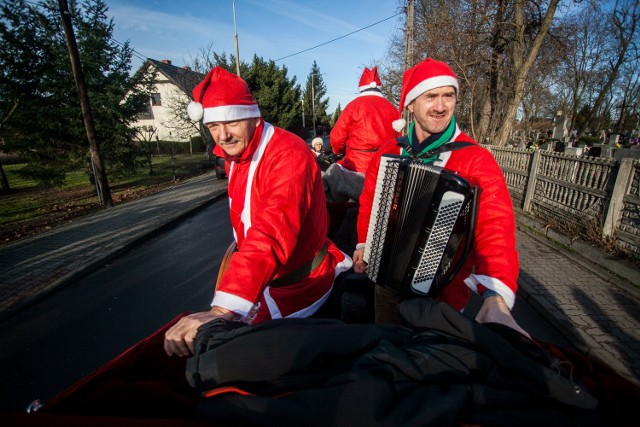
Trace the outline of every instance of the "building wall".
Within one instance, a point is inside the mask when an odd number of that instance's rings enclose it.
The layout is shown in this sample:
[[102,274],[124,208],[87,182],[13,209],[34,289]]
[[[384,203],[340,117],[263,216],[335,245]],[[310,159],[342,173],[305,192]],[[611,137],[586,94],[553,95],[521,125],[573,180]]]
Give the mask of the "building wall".
[[170,141],[189,141],[189,136],[197,136],[198,132],[194,130],[192,134],[188,135],[183,135],[171,126],[171,116],[169,112],[169,107],[175,98],[180,98],[185,106],[190,99],[180,89],[167,79],[159,72],[154,92],[159,93],[161,105],[152,105],[150,118],[142,118],[133,124],[133,126],[153,126],[158,132],[154,135],[154,139]]

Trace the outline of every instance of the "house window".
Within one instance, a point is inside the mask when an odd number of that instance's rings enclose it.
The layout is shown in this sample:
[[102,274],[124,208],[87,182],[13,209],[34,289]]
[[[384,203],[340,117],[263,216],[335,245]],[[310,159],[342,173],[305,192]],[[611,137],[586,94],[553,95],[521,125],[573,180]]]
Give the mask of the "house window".
[[152,94],[151,95],[151,105],[154,106],[160,106],[162,105],[161,101],[161,97],[159,93],[154,93]]
[[154,118],[152,110],[151,105],[147,103],[145,107],[144,111],[140,112],[137,116],[139,120],[149,120]]

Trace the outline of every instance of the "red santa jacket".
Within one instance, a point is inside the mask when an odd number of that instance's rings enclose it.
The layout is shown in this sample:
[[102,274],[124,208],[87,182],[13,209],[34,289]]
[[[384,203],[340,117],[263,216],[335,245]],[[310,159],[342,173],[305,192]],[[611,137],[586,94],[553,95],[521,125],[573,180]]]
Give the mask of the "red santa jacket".
[[[490,152],[480,146],[468,136],[457,129],[451,141],[463,141],[474,142],[473,146],[443,153],[439,157],[433,164],[454,172],[467,179],[477,182],[482,190],[479,202],[477,224],[474,239],[474,246],[466,263],[450,285],[446,287],[438,299],[444,301],[460,311],[469,300],[469,288],[481,294],[487,289],[491,289],[500,294],[511,308],[514,304],[519,270],[518,256],[515,246],[515,219],[510,196],[501,170]],[[358,248],[363,247],[366,240],[374,195],[375,183],[382,154],[402,154],[394,139],[385,144],[372,160],[366,174],[364,188],[359,201],[360,205],[357,225],[358,235]]]
[[392,127],[392,122],[400,117],[398,111],[379,91],[365,91],[347,105],[340,115],[330,134],[330,143],[335,154],[345,154],[344,158],[337,162],[348,170],[365,173],[370,160],[378,149],[382,146],[384,142],[396,136],[396,132]]
[[[240,157],[229,162],[229,188],[230,217],[238,250],[232,256],[229,265],[216,290],[212,304],[229,309],[253,322],[260,322],[271,318],[306,317],[314,313],[328,297],[336,275],[351,268],[352,261],[326,237],[329,223],[321,175],[314,156],[302,139],[288,132],[261,121],[247,149]],[[311,260],[327,244],[328,250],[323,262],[308,276],[301,281],[287,286],[274,288],[269,286],[270,281],[297,269]]]

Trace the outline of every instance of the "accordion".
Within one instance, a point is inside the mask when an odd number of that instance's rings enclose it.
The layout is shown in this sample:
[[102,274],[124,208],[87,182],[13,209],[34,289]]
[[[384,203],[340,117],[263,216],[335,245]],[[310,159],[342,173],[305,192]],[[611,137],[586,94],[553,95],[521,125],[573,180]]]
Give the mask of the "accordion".
[[473,243],[479,188],[456,174],[414,158],[390,155],[384,155],[381,159],[364,251],[364,260],[368,265],[367,275],[375,283],[385,287],[404,297],[426,296],[435,297],[442,291],[464,264]]

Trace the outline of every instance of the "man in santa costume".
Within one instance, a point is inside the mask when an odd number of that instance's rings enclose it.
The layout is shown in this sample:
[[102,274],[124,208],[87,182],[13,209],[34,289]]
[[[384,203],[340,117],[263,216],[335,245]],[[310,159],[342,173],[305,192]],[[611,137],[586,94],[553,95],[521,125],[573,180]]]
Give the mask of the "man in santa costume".
[[187,107],[192,120],[202,119],[216,143],[222,150],[229,169],[228,190],[231,222],[237,247],[214,293],[211,310],[184,317],[165,333],[165,351],[170,355],[188,356],[193,353],[193,342],[198,326],[215,318],[234,319],[255,323],[271,319],[293,317],[307,317],[315,313],[329,296],[336,276],[352,267],[351,259],[337,248],[327,237],[329,221],[321,176],[314,155],[302,139],[263,120],[258,106],[244,80],[220,67],[214,67],[193,91],[194,101]]
[[328,199],[337,202],[343,202],[351,199],[357,201],[362,189],[364,181],[364,175],[371,159],[384,142],[396,136],[396,132],[392,127],[391,123],[399,117],[397,109],[384,96],[381,91],[381,84],[376,66],[371,69],[365,67],[359,82],[359,95],[344,108],[330,133],[330,142],[333,153],[345,156],[328,168],[323,179]]
[[[363,259],[365,242],[371,213],[377,174],[382,154],[392,154],[417,157],[438,166],[457,173],[462,177],[479,185],[481,189],[473,248],[463,268],[437,298],[462,311],[469,299],[470,289],[480,294],[483,301],[476,318],[480,322],[497,322],[511,327],[526,335],[513,318],[510,311],[515,301],[519,268],[518,255],[515,246],[515,218],[509,193],[501,170],[490,152],[479,145],[459,129],[454,116],[459,87],[457,77],[448,65],[443,62],[428,58],[404,73],[400,101],[400,111],[407,106],[414,118],[407,130],[408,143],[404,146],[394,139],[389,141],[373,158],[366,174],[364,188],[359,200],[360,204],[357,227],[358,241],[353,257],[355,271],[361,273],[366,271],[367,266]],[[399,319],[396,307],[401,298],[381,286],[376,286],[376,321],[397,323]],[[406,124],[402,118],[393,123],[394,128],[400,133]],[[468,142],[464,148],[450,149],[457,142]],[[439,148],[443,152],[435,155],[428,154]]]
[[322,155],[323,142],[322,138],[318,137],[317,137],[312,140],[312,148],[315,155],[318,156]]

